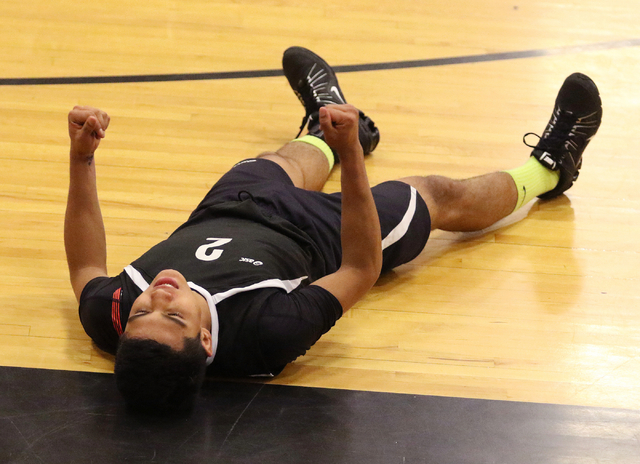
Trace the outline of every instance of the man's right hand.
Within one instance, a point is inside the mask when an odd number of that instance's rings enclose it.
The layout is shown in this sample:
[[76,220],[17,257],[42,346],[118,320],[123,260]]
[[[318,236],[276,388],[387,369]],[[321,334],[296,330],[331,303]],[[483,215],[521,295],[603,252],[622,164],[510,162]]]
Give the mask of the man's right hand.
[[105,132],[109,125],[110,119],[107,113],[97,108],[82,106],[75,106],[68,116],[69,133],[71,146],[70,154],[72,159],[81,160],[90,160],[94,155],[95,151],[98,147],[101,139],[105,137]]

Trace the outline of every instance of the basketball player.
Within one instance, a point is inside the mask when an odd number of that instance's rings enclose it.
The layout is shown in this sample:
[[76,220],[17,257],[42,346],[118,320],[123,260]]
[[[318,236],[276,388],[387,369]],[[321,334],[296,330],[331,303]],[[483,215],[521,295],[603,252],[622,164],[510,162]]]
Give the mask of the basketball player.
[[[423,250],[431,230],[468,231],[484,229],[536,198],[554,198],[571,187],[581,168],[583,151],[599,127],[603,109],[595,83],[581,73],[568,76],[558,95],[552,117],[527,162],[519,168],[458,181],[438,176],[413,176],[369,187],[363,158],[377,147],[380,136],[374,121],[347,103],[332,68],[318,55],[297,46],[286,50],[283,59],[284,74],[306,110],[301,130],[306,126],[309,132],[278,149],[235,164],[212,188],[186,221],[166,240],[156,245],[113,278],[107,276],[105,231],[97,197],[94,154],[109,125],[109,115],[93,107],[76,107],[69,113],[70,155],[70,184],[65,224],[65,243],[72,286],[79,303],[80,319],[85,330],[99,348],[116,354],[115,373],[118,387],[130,407],[156,411],[189,410],[205,374],[240,376],[274,376],[308,349],[373,286],[380,273],[412,260]],[[341,168],[341,194],[325,194],[320,192],[335,162]]]

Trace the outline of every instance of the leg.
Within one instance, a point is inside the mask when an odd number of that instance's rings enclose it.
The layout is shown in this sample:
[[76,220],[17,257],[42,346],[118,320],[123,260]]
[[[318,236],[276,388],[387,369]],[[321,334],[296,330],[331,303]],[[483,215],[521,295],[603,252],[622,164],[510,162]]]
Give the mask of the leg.
[[[282,62],[283,66],[283,71],[293,91],[305,108],[305,114],[298,134],[299,136],[307,125],[308,134],[324,140],[324,135],[320,127],[318,113],[321,107],[333,104],[339,105],[347,102],[338,82],[337,76],[329,64],[318,55],[307,49],[300,47],[290,47],[284,53]],[[360,110],[359,119],[359,139],[365,155],[371,153],[379,143],[380,134],[374,122]],[[330,163],[338,162],[337,154],[333,153],[334,160]]]
[[439,176],[409,177],[401,180],[415,187],[427,204],[432,217],[432,228],[453,231],[463,231],[480,230],[505,217],[537,196],[543,199],[554,198],[570,188],[578,177],[583,151],[598,129],[601,121],[602,105],[597,87],[591,79],[579,73],[574,73],[565,80],[556,99],[553,115],[525,165],[505,172],[498,172],[465,180],[454,180]]
[[484,229],[513,212],[518,198],[518,192],[513,178],[505,172],[496,172],[490,174],[463,180],[455,180],[440,176],[416,176],[404,178],[399,180],[413,186],[427,203],[431,217],[431,228],[452,231],[472,231]]
[[307,190],[320,191],[323,187],[330,173],[330,166],[326,155],[318,148],[308,143],[292,141],[275,152],[264,152],[257,157],[268,159],[276,163],[282,167],[291,179],[295,186]]

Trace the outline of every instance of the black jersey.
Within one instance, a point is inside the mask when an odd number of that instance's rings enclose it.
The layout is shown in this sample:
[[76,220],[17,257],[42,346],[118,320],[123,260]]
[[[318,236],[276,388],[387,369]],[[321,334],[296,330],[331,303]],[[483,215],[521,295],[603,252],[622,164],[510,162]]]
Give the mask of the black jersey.
[[[342,312],[339,302],[325,289],[307,284],[330,272],[322,255],[307,235],[281,218],[265,216],[251,199],[211,206],[195,214],[166,240],[155,246],[125,269],[123,273],[113,278],[96,278],[87,285],[81,297],[80,315],[84,328],[102,349],[113,353],[127,321],[132,304],[159,272],[169,267],[182,273],[193,290],[199,292],[208,303],[212,314],[212,331],[215,354],[210,370],[232,375],[257,375],[272,374],[306,351],[324,333],[332,327]],[[281,319],[277,327],[272,327],[271,319]],[[296,330],[291,333],[291,324],[297,324]]]
[[[266,159],[251,159],[237,164],[216,183],[185,224],[181,226],[167,239],[154,247],[114,278],[96,278],[87,284],[81,295],[80,318],[86,332],[100,348],[113,353],[124,330],[133,302],[161,270],[171,268],[183,273],[191,288],[206,299],[212,314],[212,337],[218,329],[216,352],[209,371],[234,375],[267,375],[276,373],[307,350],[333,326],[343,312],[339,302],[330,292],[310,283],[337,270],[341,261],[340,229],[341,215],[341,196],[297,189],[280,166]],[[427,206],[414,189],[405,183],[391,181],[372,188],[380,219],[383,253],[383,271],[410,261],[421,252],[429,236],[430,220]]]

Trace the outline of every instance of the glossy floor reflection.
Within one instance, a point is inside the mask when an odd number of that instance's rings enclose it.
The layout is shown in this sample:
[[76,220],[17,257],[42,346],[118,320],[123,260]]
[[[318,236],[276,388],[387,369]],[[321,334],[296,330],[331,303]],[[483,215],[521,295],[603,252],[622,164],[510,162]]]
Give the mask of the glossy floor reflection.
[[0,375],[0,463],[90,463],[152,462],[163,463],[416,463],[460,464],[469,463],[590,463],[594,462],[637,463],[640,455],[640,412],[636,411],[409,395],[212,381],[206,384],[195,411],[188,417],[163,419],[134,416],[125,410],[115,389],[112,375],[102,374],[1,367]]

